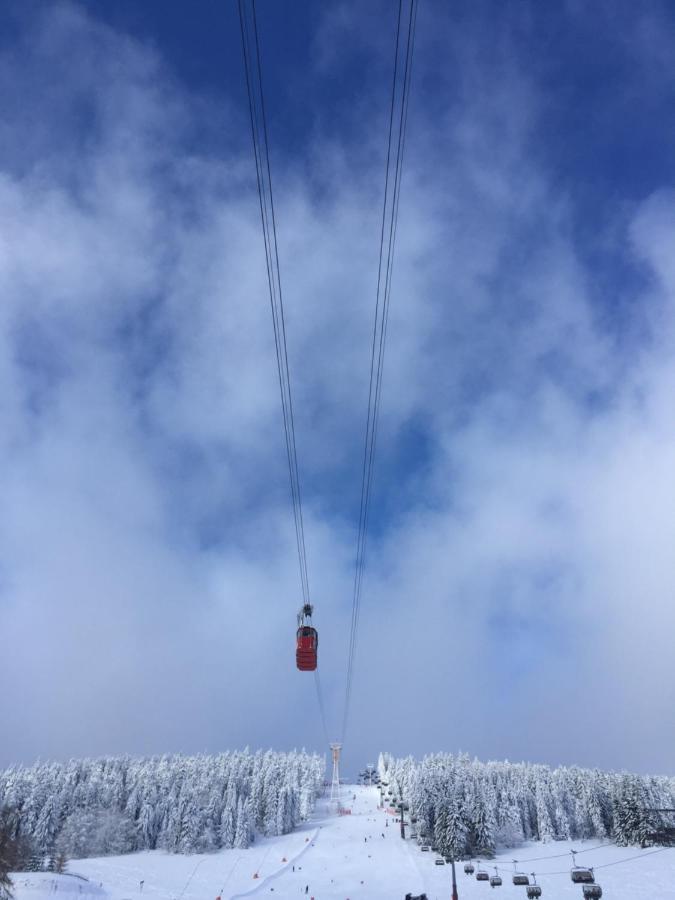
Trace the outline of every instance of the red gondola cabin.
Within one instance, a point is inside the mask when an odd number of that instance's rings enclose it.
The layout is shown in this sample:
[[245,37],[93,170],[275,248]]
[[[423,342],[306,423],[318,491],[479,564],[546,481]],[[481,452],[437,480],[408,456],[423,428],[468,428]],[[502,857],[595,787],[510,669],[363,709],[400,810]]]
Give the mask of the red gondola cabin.
[[301,625],[297,631],[296,660],[297,668],[302,671],[313,671],[317,669],[318,632],[314,627],[307,625]]

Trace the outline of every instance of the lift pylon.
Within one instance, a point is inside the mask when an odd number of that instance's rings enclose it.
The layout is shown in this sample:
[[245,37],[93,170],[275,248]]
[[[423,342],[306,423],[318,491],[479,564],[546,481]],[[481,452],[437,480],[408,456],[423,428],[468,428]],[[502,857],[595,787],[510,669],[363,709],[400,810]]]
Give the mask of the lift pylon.
[[331,743],[330,746],[333,763],[332,779],[330,795],[330,801],[339,803],[340,793],[340,782],[339,769],[340,755],[342,747],[342,743]]

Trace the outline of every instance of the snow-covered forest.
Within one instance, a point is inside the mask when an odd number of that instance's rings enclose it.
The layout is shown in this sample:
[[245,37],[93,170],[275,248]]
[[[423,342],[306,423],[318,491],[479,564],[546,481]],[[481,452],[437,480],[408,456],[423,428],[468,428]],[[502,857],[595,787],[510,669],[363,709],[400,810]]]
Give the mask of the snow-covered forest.
[[482,763],[465,755],[437,754],[427,756],[421,762],[409,757],[399,760],[383,752],[379,759],[378,768],[385,798],[407,801],[420,833],[427,836],[442,854],[460,858],[492,856],[498,846],[515,846],[525,839],[546,841],[590,838],[612,840],[621,845],[641,844],[661,823],[659,814],[647,814],[648,809],[675,807],[675,778],[651,777],[570,767],[551,768],[544,765],[502,762]]
[[0,773],[0,806],[12,810],[16,834],[30,842],[38,859],[46,854],[80,858],[159,848],[178,853],[206,852],[220,848],[248,847],[257,832],[267,835],[285,834],[310,815],[324,779],[325,758],[303,752],[284,753],[239,751],[210,756],[167,756],[139,759],[124,757],[17,766]]

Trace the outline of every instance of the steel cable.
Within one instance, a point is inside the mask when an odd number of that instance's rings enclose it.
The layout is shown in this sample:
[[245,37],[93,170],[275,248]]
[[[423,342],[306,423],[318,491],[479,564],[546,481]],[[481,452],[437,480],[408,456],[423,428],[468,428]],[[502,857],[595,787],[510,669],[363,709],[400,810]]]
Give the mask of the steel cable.
[[[261,58],[255,4],[255,0],[250,3],[253,35],[251,39],[245,0],[238,1],[244,63],[257,182],[274,337],[286,448],[303,603],[310,603],[310,594],[301,492],[297,456],[297,447],[286,335],[286,329],[281,280],[267,126],[262,80]],[[251,59],[255,50],[255,65]]]
[[[269,152],[269,141],[263,87],[260,42],[258,31],[255,0],[251,0],[248,14],[246,0],[239,0],[238,4],[245,75],[263,236],[266,269],[273,326],[274,340],[291,495],[303,604],[310,604],[310,591],[297,451],[297,446],[288,354],[285,316],[281,280],[274,200]],[[324,698],[318,672],[315,672],[315,684],[323,732],[328,743]]]
[[[354,665],[360,610],[376,446],[390,298],[403,157],[406,130],[417,12],[417,0],[409,0],[404,69],[401,86],[400,67],[401,28],[403,17],[403,0],[399,0],[394,65],[390,106],[384,194],[381,229],[375,311],[372,340],[368,402],[361,483],[361,492],[357,536],[352,608],[349,640],[344,710],[342,725],[342,742],[346,736],[352,692]],[[400,94],[400,112],[397,118],[397,94]]]

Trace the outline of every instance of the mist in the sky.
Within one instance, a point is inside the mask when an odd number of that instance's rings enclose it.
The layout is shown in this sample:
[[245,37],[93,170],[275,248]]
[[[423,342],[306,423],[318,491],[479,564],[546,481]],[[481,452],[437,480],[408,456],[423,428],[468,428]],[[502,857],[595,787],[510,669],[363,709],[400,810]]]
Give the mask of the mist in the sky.
[[[617,148],[604,150],[590,118],[564,141],[548,141],[558,111],[576,100],[564,71],[518,51],[540,26],[511,6],[485,30],[431,2],[421,7],[399,220],[369,541],[346,758],[347,770],[375,761],[380,748],[400,754],[462,749],[477,756],[673,772],[675,518],[675,178],[634,155],[635,182],[628,184],[593,153],[616,157],[638,142],[633,132],[621,146],[622,122],[634,121],[647,159],[659,133],[630,114],[647,103],[656,114],[672,101],[673,61],[662,53],[659,20],[634,16],[636,42],[625,46],[618,27],[603,36],[605,52],[629,60],[614,107],[604,111]],[[37,4],[0,51],[0,765],[40,758],[266,747],[324,749],[313,680],[294,669],[295,615],[301,599],[253,162],[241,81],[225,84],[226,99],[194,94],[157,45],[99,21],[83,4]],[[341,78],[340,41],[365,43],[381,76],[341,102],[360,122],[342,134],[312,108],[302,151],[288,149],[278,114],[270,141],[309,567],[329,728],[338,730],[342,714],[386,144],[389,41],[358,29],[358,3],[328,4],[312,37],[310,78]],[[571,160],[584,146],[600,171],[587,185]],[[570,4],[569,19],[583,30],[585,11]]]

